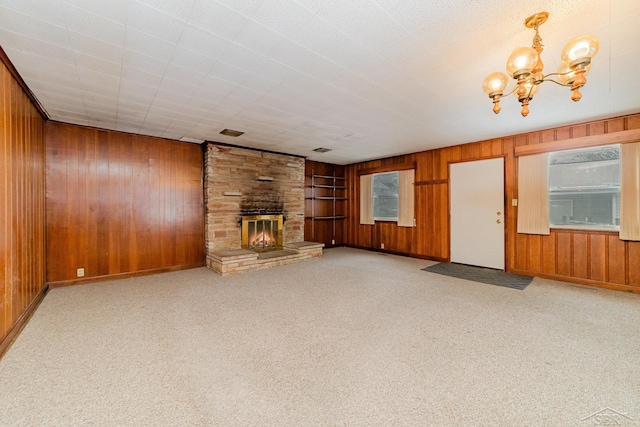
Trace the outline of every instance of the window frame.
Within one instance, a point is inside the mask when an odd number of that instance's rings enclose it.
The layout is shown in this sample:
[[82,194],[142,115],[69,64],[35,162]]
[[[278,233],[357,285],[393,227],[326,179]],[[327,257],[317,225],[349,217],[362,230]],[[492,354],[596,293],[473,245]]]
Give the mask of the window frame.
[[[399,171],[395,170],[394,171],[390,171],[374,173],[372,175],[372,201],[373,215],[374,221],[387,222],[398,222],[399,218]],[[376,216],[376,201],[378,197],[376,197],[375,188],[375,182],[376,176],[386,175],[390,175],[394,173],[397,177],[398,182],[398,186],[396,189],[395,199],[396,201],[396,217],[380,217]]]
[[[553,151],[549,151],[549,156],[547,164],[548,183],[547,190],[547,196],[549,215],[549,229],[588,231],[605,231],[618,233],[620,229],[620,224],[615,224],[616,218],[615,219],[616,204],[613,205],[612,214],[612,224],[608,224],[600,223],[590,224],[586,220],[584,225],[580,223],[564,224],[556,224],[552,222],[551,206],[552,202],[551,197],[554,192],[552,191],[551,172],[552,161],[554,154],[566,153],[571,151],[575,152],[582,151],[593,151],[597,149],[603,149],[612,147],[616,147],[621,150],[620,144],[605,144],[607,145],[596,146],[578,147]],[[621,183],[621,175],[617,192],[612,192],[613,199],[612,203],[620,199]],[[573,212],[573,199],[569,198],[572,202],[571,208]],[[563,194],[560,192],[555,192],[555,194]],[[620,156],[617,161],[620,162]],[[560,201],[559,198],[554,201]]]

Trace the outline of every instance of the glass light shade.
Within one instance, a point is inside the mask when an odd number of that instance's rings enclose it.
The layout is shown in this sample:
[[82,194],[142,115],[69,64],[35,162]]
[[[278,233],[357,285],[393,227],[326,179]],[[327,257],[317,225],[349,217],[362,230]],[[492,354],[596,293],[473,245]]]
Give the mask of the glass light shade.
[[491,96],[491,94],[498,94],[502,95],[508,83],[508,78],[505,73],[499,72],[494,72],[488,76],[484,81],[483,85],[483,89],[486,94]]
[[570,63],[582,58],[592,58],[598,52],[599,46],[599,41],[595,36],[589,35],[583,35],[570,40],[564,48],[561,54],[561,59],[563,63]]
[[538,54],[536,50],[530,47],[521,47],[514,50],[508,60],[506,66],[508,73],[515,78],[520,74],[530,73],[535,66],[538,60]]
[[[570,63],[562,63],[558,71],[558,79],[560,83],[568,85],[573,83],[577,75],[576,70],[571,70]],[[584,73],[585,75],[589,72],[591,65],[586,65]]]

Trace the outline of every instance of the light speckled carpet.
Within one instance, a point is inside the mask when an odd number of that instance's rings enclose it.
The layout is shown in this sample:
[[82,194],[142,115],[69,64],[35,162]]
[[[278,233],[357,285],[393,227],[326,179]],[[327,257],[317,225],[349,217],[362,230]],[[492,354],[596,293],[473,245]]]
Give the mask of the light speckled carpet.
[[584,288],[537,278],[522,292],[490,285],[471,286],[463,281],[420,271],[431,262],[344,248],[333,248],[320,259],[236,276],[220,277],[205,268],[52,290],[0,364],[0,426],[157,426],[161,425],[200,426],[392,426],[592,426],[597,418],[585,418],[606,408],[628,415],[627,426],[640,421],[640,295]]

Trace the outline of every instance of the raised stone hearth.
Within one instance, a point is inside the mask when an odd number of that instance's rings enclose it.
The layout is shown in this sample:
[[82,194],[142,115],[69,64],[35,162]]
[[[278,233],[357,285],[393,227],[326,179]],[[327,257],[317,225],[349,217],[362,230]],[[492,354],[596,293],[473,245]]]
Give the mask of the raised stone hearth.
[[244,249],[233,249],[214,251],[207,257],[207,266],[223,276],[228,275],[241,273],[289,264],[322,256],[324,244],[312,242],[297,242],[284,245],[284,249],[260,253]]

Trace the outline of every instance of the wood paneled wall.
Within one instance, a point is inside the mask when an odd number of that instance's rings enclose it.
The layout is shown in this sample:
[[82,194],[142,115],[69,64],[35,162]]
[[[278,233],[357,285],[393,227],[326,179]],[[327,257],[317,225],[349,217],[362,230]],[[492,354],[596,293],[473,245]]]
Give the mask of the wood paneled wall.
[[44,119],[3,61],[0,65],[0,209],[0,356],[8,346],[46,291],[45,280],[45,161]]
[[[350,165],[346,166],[348,201],[345,245],[380,250],[383,243],[385,251],[443,261],[449,260],[449,163],[500,157],[505,158],[505,217],[506,267],[508,271],[610,288],[640,292],[640,242],[620,242],[617,233],[588,231],[553,230],[550,236],[516,234],[517,207],[512,207],[509,201],[517,198],[517,160],[515,156],[516,147],[618,132],[640,128],[640,114],[511,136]],[[416,184],[415,189],[417,226],[413,228],[397,227],[395,223],[378,222],[374,225],[359,225],[359,171],[412,163],[416,163]]]
[[[203,156],[201,146],[157,138],[51,122],[46,125],[46,166],[47,247],[48,251],[47,280],[52,285],[70,284],[88,280],[154,272],[204,265],[204,219],[202,173]],[[84,268],[85,278],[77,278],[77,268]]]

